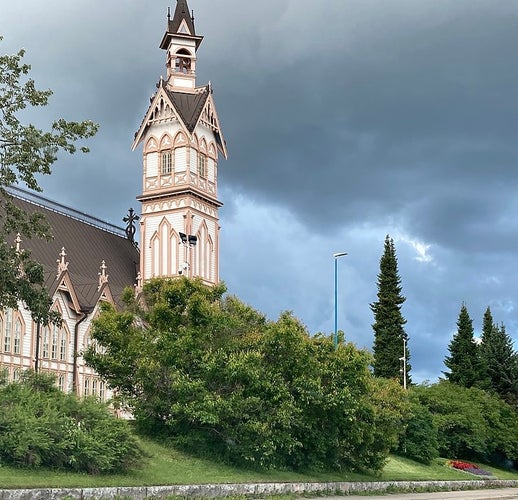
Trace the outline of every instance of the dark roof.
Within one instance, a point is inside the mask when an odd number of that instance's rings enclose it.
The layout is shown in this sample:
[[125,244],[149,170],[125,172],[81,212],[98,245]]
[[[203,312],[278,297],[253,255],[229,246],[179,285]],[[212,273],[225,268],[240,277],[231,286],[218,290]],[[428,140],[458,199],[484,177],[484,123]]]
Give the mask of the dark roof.
[[183,20],[185,20],[191,35],[195,36],[195,28],[193,20],[189,12],[189,8],[186,0],[177,0],[177,3],[174,14],[173,19],[168,21],[168,31],[171,33],[178,33],[181,24]]
[[192,133],[195,128],[201,113],[209,96],[210,91],[208,86],[199,89],[194,93],[188,93],[168,90],[164,83],[163,84],[166,92],[189,132]]
[[[167,30],[163,37],[159,47],[162,49],[167,50],[172,37],[174,36],[187,38],[195,40],[197,50],[204,37],[200,36],[197,36],[195,32],[194,20],[189,13],[189,9],[186,0],[178,0],[173,18],[171,20],[169,13],[168,16]],[[185,20],[185,21],[190,34],[180,32],[181,23]]]
[[16,205],[28,213],[42,212],[52,229],[53,239],[49,241],[42,239],[22,240],[21,248],[29,250],[33,259],[44,266],[47,289],[51,290],[55,288],[59,260],[62,247],[66,253],[65,262],[68,262],[68,270],[72,285],[77,296],[82,310],[88,311],[94,307],[99,297],[98,291],[100,266],[105,261],[108,286],[116,303],[120,305],[119,301],[124,288],[133,286],[136,282],[140,258],[138,248],[127,238],[63,213],[15,196],[13,200]]

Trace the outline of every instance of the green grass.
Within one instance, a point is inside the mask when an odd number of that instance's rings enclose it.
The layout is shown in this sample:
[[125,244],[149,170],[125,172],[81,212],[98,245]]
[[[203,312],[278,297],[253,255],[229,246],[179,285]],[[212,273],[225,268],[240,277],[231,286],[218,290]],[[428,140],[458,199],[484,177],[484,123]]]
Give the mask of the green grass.
[[[432,480],[465,480],[469,478],[480,479],[474,476],[469,476],[465,473],[448,468],[438,462],[428,467],[400,457],[392,456],[381,474],[376,476],[352,473],[327,473],[309,472],[304,474],[285,471],[274,471],[262,472],[231,467],[223,464],[190,456],[148,439],[141,439],[142,446],[149,456],[143,468],[124,475],[94,476],[83,474],[58,472],[45,470],[26,470],[0,466],[0,485],[4,488],[92,487],[127,486],[152,486],[178,484],[269,482],[312,482],[369,481]],[[518,473],[513,473],[480,464],[485,469],[490,471],[499,479],[518,479]]]

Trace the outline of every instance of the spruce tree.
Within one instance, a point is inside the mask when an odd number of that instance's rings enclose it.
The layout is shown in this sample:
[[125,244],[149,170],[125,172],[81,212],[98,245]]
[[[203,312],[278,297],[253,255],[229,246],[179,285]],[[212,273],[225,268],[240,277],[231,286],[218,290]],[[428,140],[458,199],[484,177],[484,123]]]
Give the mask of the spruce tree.
[[393,240],[387,234],[384,245],[384,253],[380,260],[380,270],[377,281],[378,292],[377,301],[369,305],[374,314],[374,322],[372,326],[374,331],[374,343],[373,347],[374,359],[373,367],[375,376],[387,378],[397,378],[403,383],[403,366],[402,357],[406,358],[406,382],[411,383],[409,372],[411,367],[408,361],[410,357],[408,346],[408,337],[404,328],[406,321],[401,312],[401,308],[406,299],[402,294],[401,279],[398,272],[398,263]]
[[466,306],[463,302],[457,322],[457,331],[454,335],[448,347],[450,355],[445,358],[444,363],[450,372],[443,372],[449,381],[458,385],[468,388],[480,384],[482,376],[482,369],[477,346],[474,340],[474,331],[472,322]]
[[496,327],[494,323],[490,307],[488,306],[484,314],[483,319],[481,342],[479,346],[479,352],[481,367],[480,388],[487,390],[491,390],[491,383],[489,374],[488,359],[488,354],[487,350],[490,344],[493,331]]
[[491,390],[508,402],[514,404],[518,403],[518,356],[513,347],[513,340],[507,333],[503,323],[499,326],[494,326],[491,335],[486,344],[483,344],[483,355]]

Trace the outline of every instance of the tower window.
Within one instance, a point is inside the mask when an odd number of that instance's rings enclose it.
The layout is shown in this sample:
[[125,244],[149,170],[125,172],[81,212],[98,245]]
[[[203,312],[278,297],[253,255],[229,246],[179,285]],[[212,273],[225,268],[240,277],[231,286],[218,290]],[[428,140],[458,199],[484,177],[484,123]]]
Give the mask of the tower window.
[[175,65],[175,69],[177,73],[188,74],[191,72],[191,62],[190,58],[186,57],[178,56],[176,58]]
[[169,150],[161,153],[161,171],[162,175],[170,175],[172,172],[172,152]]
[[197,167],[198,175],[201,177],[206,178],[207,176],[207,156],[201,153],[198,153],[198,163]]

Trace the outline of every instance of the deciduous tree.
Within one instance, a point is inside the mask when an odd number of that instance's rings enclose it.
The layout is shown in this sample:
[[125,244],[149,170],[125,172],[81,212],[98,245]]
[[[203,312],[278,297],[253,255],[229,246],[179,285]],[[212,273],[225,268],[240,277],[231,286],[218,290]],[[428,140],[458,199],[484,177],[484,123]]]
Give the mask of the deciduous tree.
[[398,423],[401,419],[402,389],[396,381],[376,380],[370,372],[371,355],[348,344],[341,344],[335,349],[331,338],[319,335],[310,336],[303,325],[289,313],[282,313],[277,321],[267,321],[263,315],[231,296],[225,295],[225,285],[207,287],[199,279],[151,280],[144,285],[142,309],[129,292],[126,298],[129,309],[119,312],[107,304],[91,332],[95,343],[84,355],[85,359],[123,397],[133,413],[140,428],[152,433],[165,433],[178,445],[196,453],[213,453],[235,463],[271,468],[380,469],[397,440]]
[[[78,150],[77,141],[91,137],[97,132],[97,126],[90,121],[74,122],[58,119],[53,122],[48,130],[41,129],[30,123],[24,124],[21,120],[26,108],[46,106],[52,93],[50,90],[38,90],[33,80],[29,78],[30,66],[23,62],[24,51],[20,50],[16,55],[0,55],[0,238],[0,308],[10,307],[16,308],[19,301],[23,301],[38,321],[45,322],[49,319],[50,300],[43,285],[43,272],[40,266],[30,258],[30,253],[17,251],[13,241],[18,232],[25,238],[37,237],[50,238],[50,229],[40,214],[28,215],[15,206],[9,193],[9,187],[21,184],[36,192],[41,190],[36,176],[50,174],[52,165],[57,161],[59,151],[74,153]],[[85,153],[89,150],[83,146],[79,149]]]

